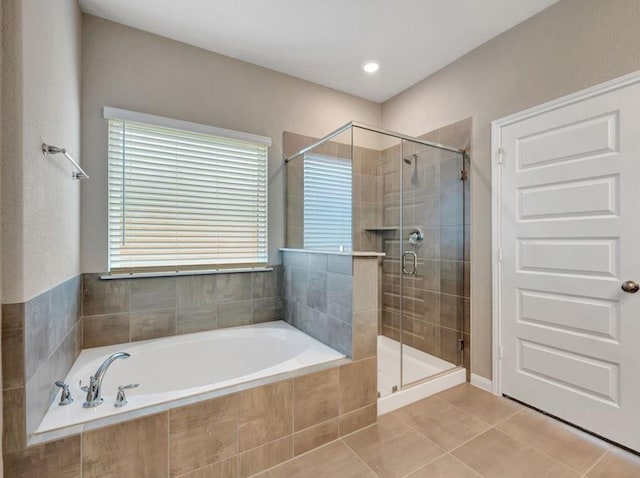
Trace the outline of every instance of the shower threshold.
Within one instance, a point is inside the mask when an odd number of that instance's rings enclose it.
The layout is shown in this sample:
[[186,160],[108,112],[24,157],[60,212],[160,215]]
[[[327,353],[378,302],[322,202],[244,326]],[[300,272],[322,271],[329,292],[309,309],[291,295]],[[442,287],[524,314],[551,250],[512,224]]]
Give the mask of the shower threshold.
[[378,336],[378,388],[380,395],[378,402],[378,414],[381,415],[462,383],[466,381],[466,372],[464,368],[406,345],[402,349],[402,372],[406,385],[401,389],[400,371],[401,349],[399,342],[384,336]]

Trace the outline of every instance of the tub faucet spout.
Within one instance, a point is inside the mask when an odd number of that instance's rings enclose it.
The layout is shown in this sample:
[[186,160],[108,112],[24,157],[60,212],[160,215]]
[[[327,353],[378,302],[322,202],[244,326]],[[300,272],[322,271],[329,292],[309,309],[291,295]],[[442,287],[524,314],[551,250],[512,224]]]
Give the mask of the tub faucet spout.
[[102,363],[93,376],[91,376],[89,385],[81,388],[83,391],[87,392],[86,399],[82,406],[85,408],[92,408],[99,405],[104,401],[101,395],[102,389],[102,382],[109,366],[117,359],[126,359],[130,357],[130,354],[123,352],[118,352],[110,356]]

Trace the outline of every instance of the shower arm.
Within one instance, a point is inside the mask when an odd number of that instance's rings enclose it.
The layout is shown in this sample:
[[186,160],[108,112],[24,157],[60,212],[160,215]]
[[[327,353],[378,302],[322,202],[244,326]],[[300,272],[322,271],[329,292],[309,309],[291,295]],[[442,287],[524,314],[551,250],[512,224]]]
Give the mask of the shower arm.
[[72,157],[68,154],[66,149],[42,143],[42,151],[45,156],[49,154],[57,154],[61,153],[70,161],[76,170],[72,174],[73,179],[81,180],[90,178],[89,176]]

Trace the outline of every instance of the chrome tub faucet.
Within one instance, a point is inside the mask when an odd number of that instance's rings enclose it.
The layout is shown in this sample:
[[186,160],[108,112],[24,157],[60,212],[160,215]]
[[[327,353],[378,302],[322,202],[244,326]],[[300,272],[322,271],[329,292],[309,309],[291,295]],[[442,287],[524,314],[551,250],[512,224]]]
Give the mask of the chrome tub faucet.
[[83,408],[92,408],[99,405],[104,401],[101,395],[102,391],[102,382],[109,366],[117,359],[126,359],[130,357],[130,354],[123,352],[118,352],[110,356],[102,363],[93,376],[90,377],[90,382],[88,386],[81,387],[81,390],[87,393],[85,402],[83,404]]

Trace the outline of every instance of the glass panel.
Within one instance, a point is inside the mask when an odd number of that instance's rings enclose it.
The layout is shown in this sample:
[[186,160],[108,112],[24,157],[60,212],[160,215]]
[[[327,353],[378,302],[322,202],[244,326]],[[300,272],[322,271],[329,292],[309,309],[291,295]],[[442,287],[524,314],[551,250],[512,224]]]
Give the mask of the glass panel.
[[354,247],[356,251],[374,251],[387,253],[380,264],[378,293],[379,301],[378,336],[378,391],[381,397],[401,388],[400,369],[401,348],[400,343],[400,317],[399,290],[400,286],[399,249],[400,191],[400,139],[380,133],[372,132],[355,127],[353,155],[354,163]]
[[[287,163],[286,232],[286,247],[331,251],[342,251],[347,252],[353,250],[353,219],[352,215],[353,205],[352,137],[350,129],[322,143]],[[285,132],[284,139],[284,152],[297,151],[316,142],[318,139]]]
[[403,386],[419,381],[462,364],[461,340],[463,336],[464,299],[463,294],[464,237],[463,184],[460,173],[463,168],[462,155],[405,140],[402,142],[401,177],[401,280],[400,303],[402,312],[401,325],[401,339],[402,347],[401,370]]

